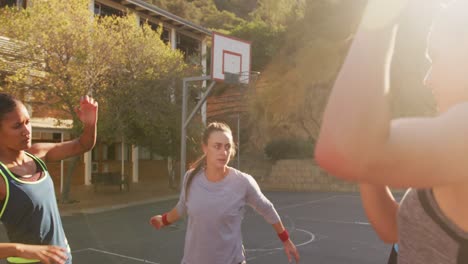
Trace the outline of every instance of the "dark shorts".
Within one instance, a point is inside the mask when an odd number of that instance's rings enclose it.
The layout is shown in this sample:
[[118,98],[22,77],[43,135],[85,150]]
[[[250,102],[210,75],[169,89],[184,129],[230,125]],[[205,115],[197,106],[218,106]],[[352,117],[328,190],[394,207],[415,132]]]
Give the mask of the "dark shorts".
[[388,264],[397,264],[397,260],[398,256],[397,252],[394,245],[393,247],[392,245],[392,250],[389,257],[388,262]]

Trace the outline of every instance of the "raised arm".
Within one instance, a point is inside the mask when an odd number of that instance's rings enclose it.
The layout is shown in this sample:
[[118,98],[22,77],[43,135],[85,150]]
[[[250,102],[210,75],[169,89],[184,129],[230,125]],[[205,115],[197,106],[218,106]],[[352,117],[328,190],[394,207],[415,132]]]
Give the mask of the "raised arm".
[[390,190],[387,186],[364,184],[360,184],[360,190],[362,202],[364,208],[368,219],[381,240],[387,243],[396,243],[398,240],[398,235],[397,216],[399,205],[395,200]]
[[55,161],[78,155],[88,151],[94,147],[96,140],[96,134],[98,111],[98,104],[92,97],[85,96],[80,99],[80,105],[75,110],[79,118],[83,125],[83,131],[80,137],[73,140],[60,143],[37,143],[31,146],[31,147],[28,151],[33,154],[48,161]]
[[[334,175],[347,180],[400,187],[426,187],[464,182],[468,182],[468,164],[466,158],[468,123],[468,105],[460,105],[435,118],[417,118],[396,120],[392,121],[388,99],[389,79],[389,72],[395,37],[398,29],[396,15],[403,10],[415,14],[426,2],[417,0],[413,1],[397,0],[393,1],[370,0],[366,9],[363,20],[357,32],[341,70],[336,80],[325,111],[322,125],[315,152],[316,159],[320,166]],[[384,17],[386,12],[395,15],[393,19],[389,15],[383,23],[379,18]],[[412,6],[404,6],[407,1]]]

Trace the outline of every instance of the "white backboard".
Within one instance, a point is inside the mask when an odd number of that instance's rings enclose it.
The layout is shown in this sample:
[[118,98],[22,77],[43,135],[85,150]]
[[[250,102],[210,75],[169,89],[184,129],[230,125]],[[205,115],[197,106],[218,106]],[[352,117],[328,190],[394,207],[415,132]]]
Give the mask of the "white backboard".
[[240,74],[239,83],[248,84],[250,80],[251,56],[251,43],[247,41],[242,40],[229,36],[224,35],[214,32],[212,39],[213,43],[212,48],[212,54],[211,71],[212,79],[217,81],[224,82],[225,80],[225,73]]

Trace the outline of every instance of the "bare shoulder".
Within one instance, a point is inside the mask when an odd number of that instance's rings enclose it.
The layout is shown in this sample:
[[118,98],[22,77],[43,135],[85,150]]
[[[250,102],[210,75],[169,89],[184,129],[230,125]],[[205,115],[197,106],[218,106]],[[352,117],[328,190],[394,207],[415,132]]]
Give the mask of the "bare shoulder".
[[54,145],[54,143],[35,143],[27,150],[26,151],[31,154],[38,157],[39,158],[45,160],[47,153]]
[[[445,122],[450,125],[454,129],[462,129],[464,133],[465,132],[468,131],[468,101],[467,103],[459,104],[455,106],[450,109],[445,113],[440,115],[441,122]],[[465,134],[467,138],[468,138],[468,134]]]
[[463,183],[468,182],[468,102],[453,107],[444,113],[436,117],[426,118],[403,118],[392,121],[388,143],[375,153],[365,172],[364,180],[369,182],[401,187],[432,187],[442,185]]
[[[402,143],[401,140],[408,145],[423,149],[426,147],[434,146],[442,148],[444,146],[449,148],[462,144],[468,144],[468,103],[464,103],[455,106],[443,113],[435,117],[427,118],[405,118],[393,120],[392,122],[390,134],[390,143]],[[413,144],[404,141],[406,140],[410,140],[415,143]],[[443,153],[443,149],[439,150]]]

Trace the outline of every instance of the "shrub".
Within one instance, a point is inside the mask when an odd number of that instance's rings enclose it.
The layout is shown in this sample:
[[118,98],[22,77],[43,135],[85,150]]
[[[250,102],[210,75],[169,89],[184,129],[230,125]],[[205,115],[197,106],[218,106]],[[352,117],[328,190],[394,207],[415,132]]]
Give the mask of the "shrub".
[[294,138],[284,138],[282,139],[276,139],[271,141],[265,146],[264,151],[267,157],[275,161],[282,159],[298,159],[313,158],[314,148],[314,144],[311,140],[307,140]]

